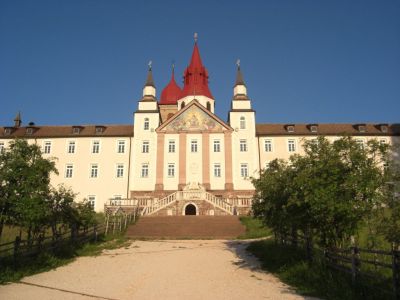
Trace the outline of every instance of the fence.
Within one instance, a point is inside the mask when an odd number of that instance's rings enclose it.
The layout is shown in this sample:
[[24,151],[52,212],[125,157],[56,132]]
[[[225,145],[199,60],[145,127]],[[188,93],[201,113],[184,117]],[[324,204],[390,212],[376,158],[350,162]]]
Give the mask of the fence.
[[22,240],[18,235],[13,242],[11,242],[0,244],[0,264],[12,261],[15,267],[17,266],[19,259],[26,257],[33,257],[44,251],[51,252],[55,252],[68,244],[83,243],[90,241],[97,241],[98,237],[105,233],[105,226],[93,226],[93,227],[85,229],[79,231],[75,230],[68,231],[62,234],[47,236],[42,235],[35,239],[29,240]]
[[[354,246],[343,249],[322,249],[314,247],[310,242],[310,240],[300,235],[294,235],[292,236],[282,236],[280,240],[285,244],[290,244],[297,247],[300,244],[304,244],[308,259],[311,263],[313,257],[317,251],[322,254],[321,256],[328,267],[350,274],[352,279],[353,284],[360,282],[367,278],[379,282],[383,280],[391,278],[391,284],[387,285],[387,289],[376,286],[373,287],[379,289],[387,295],[392,294],[396,300],[400,300],[400,250],[393,246],[391,251],[366,249]],[[392,291],[389,289],[391,285]]]

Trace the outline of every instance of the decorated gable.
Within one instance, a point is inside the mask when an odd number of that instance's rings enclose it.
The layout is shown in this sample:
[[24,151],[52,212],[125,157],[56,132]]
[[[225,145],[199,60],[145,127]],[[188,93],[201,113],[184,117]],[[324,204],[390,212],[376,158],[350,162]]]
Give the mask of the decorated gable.
[[227,129],[227,125],[223,124],[219,121],[211,116],[197,105],[191,105],[180,114],[175,117],[169,121],[164,128],[159,128],[163,131],[173,132],[182,131],[202,131],[221,132]]

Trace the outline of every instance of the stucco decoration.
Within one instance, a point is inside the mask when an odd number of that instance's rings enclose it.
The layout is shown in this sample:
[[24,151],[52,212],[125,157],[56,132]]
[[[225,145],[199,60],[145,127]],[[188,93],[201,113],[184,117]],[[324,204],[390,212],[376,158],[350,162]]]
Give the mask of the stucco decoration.
[[203,131],[220,132],[224,130],[225,128],[201,109],[194,105],[188,109],[169,124],[165,128],[166,131]]

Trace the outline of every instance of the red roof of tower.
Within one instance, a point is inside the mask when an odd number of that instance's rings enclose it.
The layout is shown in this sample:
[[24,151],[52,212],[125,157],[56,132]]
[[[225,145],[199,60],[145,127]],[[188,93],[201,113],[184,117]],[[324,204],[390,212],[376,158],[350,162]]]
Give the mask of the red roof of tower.
[[158,104],[176,104],[178,99],[180,98],[180,95],[182,91],[180,87],[177,84],[174,77],[174,67],[172,70],[172,74],[170,82],[168,84],[163,90],[161,94],[160,103]]
[[208,73],[207,69],[203,66],[200,55],[197,43],[196,41],[193,51],[190,63],[184,72],[184,86],[179,98],[181,98],[192,95],[201,95],[206,96],[210,98],[213,98],[208,86]]

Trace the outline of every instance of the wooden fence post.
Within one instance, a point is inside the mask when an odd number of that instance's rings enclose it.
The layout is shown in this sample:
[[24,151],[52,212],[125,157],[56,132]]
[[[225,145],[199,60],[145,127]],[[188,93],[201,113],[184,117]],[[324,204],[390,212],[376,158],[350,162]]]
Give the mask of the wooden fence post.
[[313,252],[312,237],[308,229],[307,231],[306,229],[305,234],[305,239],[306,253],[308,262],[311,264],[313,260]]
[[106,236],[108,232],[109,222],[109,214],[107,214],[106,219],[106,223],[105,234]]
[[94,241],[97,242],[98,240],[98,236],[97,225],[94,225],[94,230],[93,228],[94,232]]
[[13,258],[14,262],[14,266],[16,269],[18,261],[18,257],[19,249],[21,241],[21,237],[20,236],[16,236],[14,243]]
[[400,300],[400,248],[395,246],[393,243],[392,250],[392,263],[393,287],[395,298],[396,300]]
[[351,250],[351,263],[352,279],[352,283],[355,284],[357,279],[359,262],[359,250],[357,246],[356,248],[354,237],[353,235],[351,238],[351,245],[352,243]]
[[293,226],[291,233],[292,240],[291,242],[294,247],[297,247],[298,245],[298,236],[297,231]]

